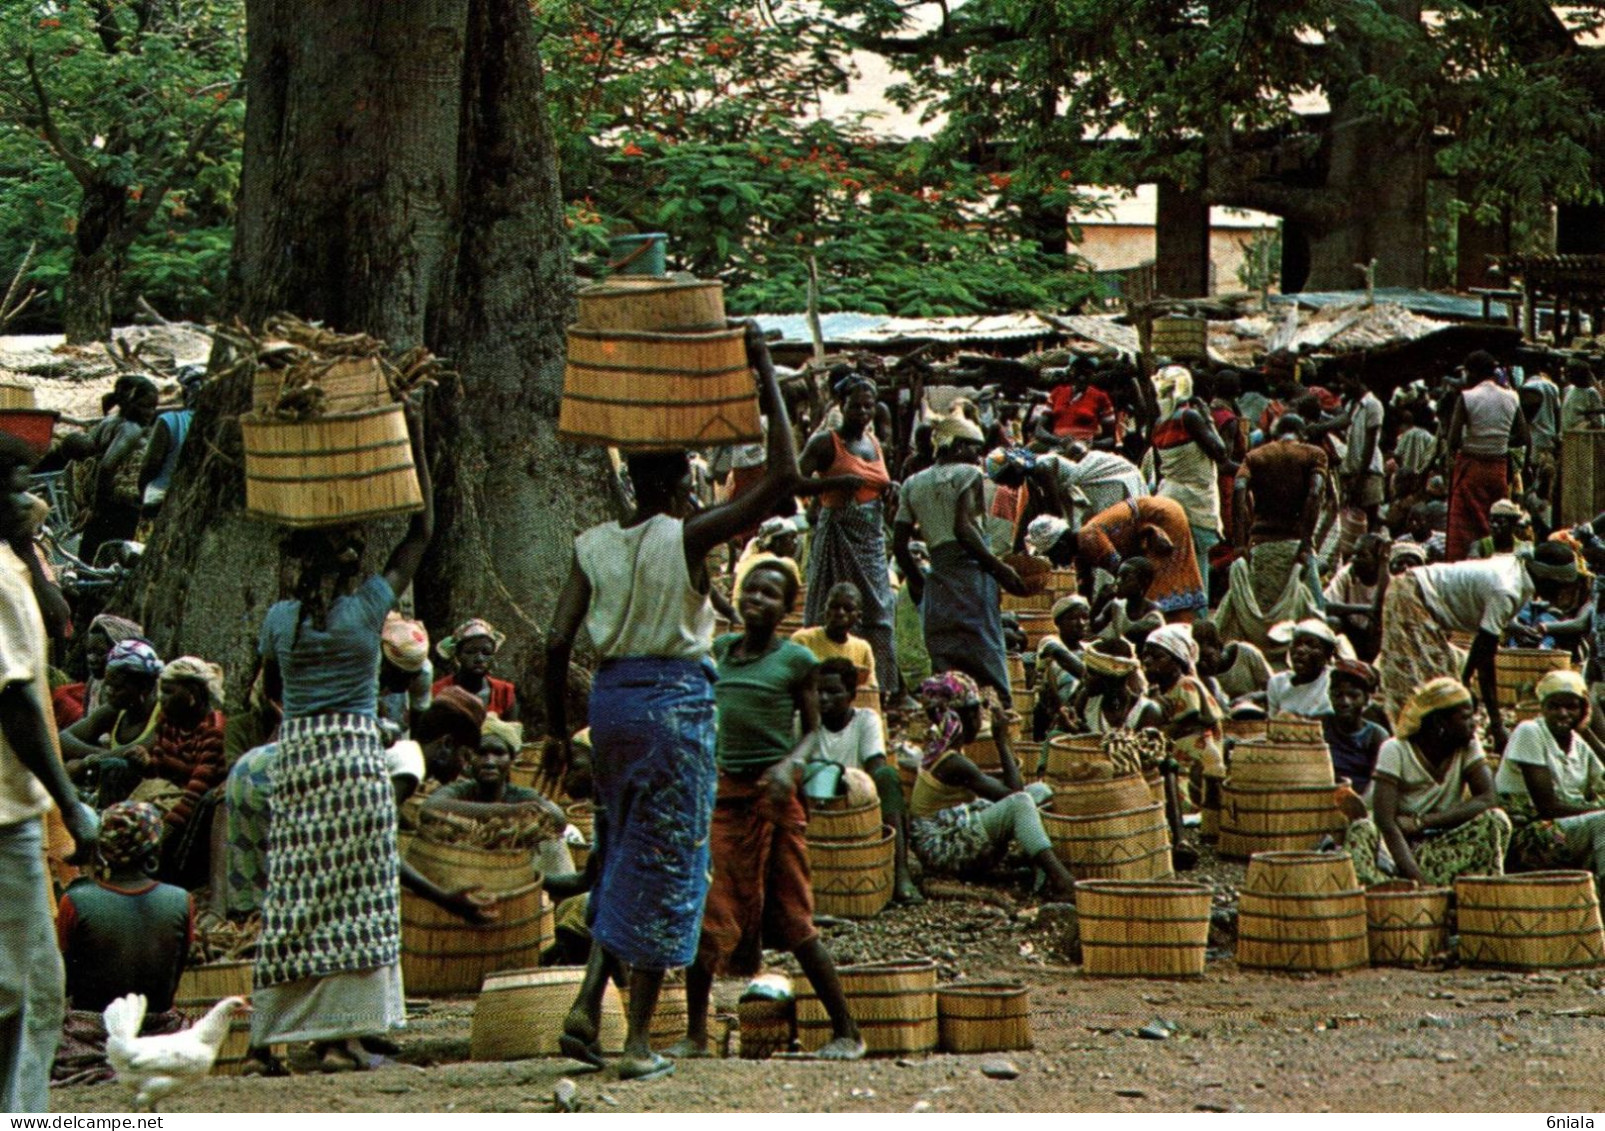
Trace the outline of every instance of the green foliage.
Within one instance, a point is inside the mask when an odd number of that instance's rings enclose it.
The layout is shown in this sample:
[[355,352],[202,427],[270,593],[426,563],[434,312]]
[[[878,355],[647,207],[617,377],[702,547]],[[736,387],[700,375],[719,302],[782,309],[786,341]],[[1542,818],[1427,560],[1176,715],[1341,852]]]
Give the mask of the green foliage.
[[[538,9],[551,110],[561,151],[571,233],[594,248],[607,230],[669,231],[674,266],[726,280],[733,311],[804,309],[811,256],[818,268],[821,308],[921,315],[969,313],[1034,306],[1073,307],[1096,290],[1091,276],[1076,259],[1039,253],[1023,227],[1020,203],[1041,201],[1011,190],[1012,177],[989,175],[962,155],[882,137],[863,119],[821,117],[821,95],[847,82],[849,42],[810,6],[791,0],[756,7],[738,0],[612,0],[587,5],[558,3]],[[1050,192],[1062,208],[1071,196],[1055,168]]]
[[141,292],[167,314],[192,317],[213,311],[226,271],[243,123],[243,103],[238,82],[243,56],[243,4],[236,0],[0,0],[0,17],[8,31],[0,45],[0,180],[0,269],[19,260],[30,241],[39,240],[39,261],[32,280],[47,289],[49,301],[30,315],[59,320],[63,287],[73,258],[103,254],[127,263],[116,306],[124,318]]

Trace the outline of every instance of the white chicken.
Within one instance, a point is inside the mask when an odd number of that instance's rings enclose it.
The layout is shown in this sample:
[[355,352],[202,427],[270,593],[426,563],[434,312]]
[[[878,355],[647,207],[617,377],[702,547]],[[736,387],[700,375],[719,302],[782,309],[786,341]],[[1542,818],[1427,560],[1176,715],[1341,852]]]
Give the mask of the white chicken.
[[102,1013],[107,1036],[107,1056],[119,1079],[136,1087],[134,1108],[155,1111],[158,1102],[209,1074],[229,1033],[232,1017],[237,1013],[249,1011],[249,1003],[242,997],[223,998],[195,1025],[181,1032],[165,1035],[139,1036],[148,1005],[145,996],[131,993],[112,1002]]

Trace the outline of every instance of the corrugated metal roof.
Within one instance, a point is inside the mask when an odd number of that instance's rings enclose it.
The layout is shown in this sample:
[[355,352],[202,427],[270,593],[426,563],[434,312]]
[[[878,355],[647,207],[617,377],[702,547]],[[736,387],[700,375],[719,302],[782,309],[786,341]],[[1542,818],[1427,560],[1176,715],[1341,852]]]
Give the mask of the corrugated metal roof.
[[[826,343],[869,346],[904,341],[933,341],[955,344],[989,341],[1023,340],[1060,336],[1062,332],[1046,319],[1032,312],[934,318],[905,318],[845,312],[820,315],[821,331]],[[753,316],[765,332],[779,330],[785,342],[806,343],[811,341],[806,316],[801,314],[758,314]]]
[[[1381,287],[1374,290],[1374,297],[1377,302],[1389,302],[1402,306],[1415,313],[1467,320],[1482,320],[1482,297],[1450,294],[1412,288]],[[1315,309],[1354,304],[1364,300],[1364,290],[1304,292],[1291,295],[1272,295],[1269,300],[1274,304],[1295,304]],[[1495,300],[1490,303],[1490,317],[1502,320],[1509,317],[1505,303]]]

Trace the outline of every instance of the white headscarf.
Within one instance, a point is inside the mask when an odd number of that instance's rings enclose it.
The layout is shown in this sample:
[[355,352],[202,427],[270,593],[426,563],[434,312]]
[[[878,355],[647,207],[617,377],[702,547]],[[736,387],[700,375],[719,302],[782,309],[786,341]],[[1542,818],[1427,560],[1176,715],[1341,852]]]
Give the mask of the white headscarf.
[[1189,627],[1183,624],[1167,624],[1147,635],[1145,643],[1160,647],[1180,661],[1188,674],[1195,674],[1199,650]]
[[1178,365],[1169,365],[1160,369],[1153,379],[1161,417],[1167,417],[1173,413],[1179,405],[1192,398],[1194,389],[1192,373],[1186,367]]
[[1025,538],[1026,546],[1033,555],[1044,556],[1070,529],[1069,523],[1063,518],[1052,515],[1038,515],[1028,526]]

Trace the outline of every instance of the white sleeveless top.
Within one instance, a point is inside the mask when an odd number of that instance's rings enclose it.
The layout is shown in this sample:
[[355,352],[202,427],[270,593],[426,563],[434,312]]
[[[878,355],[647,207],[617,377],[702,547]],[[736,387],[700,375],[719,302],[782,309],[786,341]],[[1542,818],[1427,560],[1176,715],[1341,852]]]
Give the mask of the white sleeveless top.
[[1462,392],[1466,417],[1461,449],[1466,454],[1480,456],[1504,456],[1508,451],[1511,425],[1519,408],[1519,399],[1516,393],[1488,380]]
[[710,655],[715,615],[708,596],[694,588],[685,561],[682,520],[659,514],[634,527],[624,528],[616,521],[597,525],[575,539],[576,560],[593,588],[586,625],[601,658],[646,657],[701,659]]

